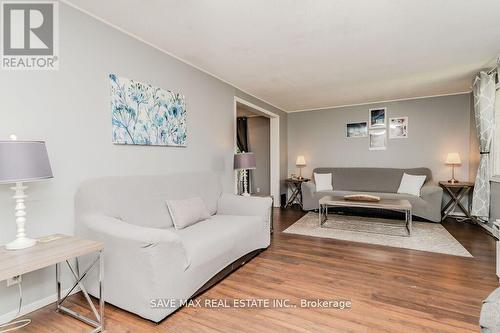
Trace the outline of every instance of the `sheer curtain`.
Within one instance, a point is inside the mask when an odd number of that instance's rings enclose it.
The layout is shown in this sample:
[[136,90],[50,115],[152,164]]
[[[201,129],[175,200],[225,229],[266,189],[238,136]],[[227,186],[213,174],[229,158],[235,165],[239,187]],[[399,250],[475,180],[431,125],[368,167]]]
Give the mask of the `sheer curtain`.
[[472,215],[486,222],[489,220],[490,195],[490,179],[491,175],[490,158],[490,150],[495,127],[495,116],[494,112],[495,108],[496,82],[496,73],[490,74],[486,72],[480,72],[476,77],[473,84],[474,105],[475,119],[480,152],[481,155],[475,183],[472,206]]

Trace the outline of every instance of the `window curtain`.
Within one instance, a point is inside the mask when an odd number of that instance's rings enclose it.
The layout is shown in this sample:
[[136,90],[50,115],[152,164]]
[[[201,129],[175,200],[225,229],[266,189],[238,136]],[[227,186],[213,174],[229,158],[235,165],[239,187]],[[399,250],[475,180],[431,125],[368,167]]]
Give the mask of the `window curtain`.
[[[248,117],[237,117],[237,136],[236,134],[237,140],[237,153],[249,152],[248,141]],[[250,182],[249,171],[245,173],[240,170],[239,169],[238,174],[239,183],[238,181],[238,193],[243,193],[243,186],[244,178],[245,176],[248,186],[250,186]]]
[[494,113],[496,88],[495,87],[495,79],[496,73],[488,74],[485,72],[480,72],[476,77],[473,84],[474,106],[476,129],[479,145],[480,155],[480,160],[474,187],[472,207],[472,215],[486,222],[489,220],[490,195],[490,178],[491,174],[490,163],[490,156],[489,156],[495,125],[495,117]]
[[238,153],[247,152],[248,152],[248,122],[246,117],[238,117],[237,120],[237,141]]

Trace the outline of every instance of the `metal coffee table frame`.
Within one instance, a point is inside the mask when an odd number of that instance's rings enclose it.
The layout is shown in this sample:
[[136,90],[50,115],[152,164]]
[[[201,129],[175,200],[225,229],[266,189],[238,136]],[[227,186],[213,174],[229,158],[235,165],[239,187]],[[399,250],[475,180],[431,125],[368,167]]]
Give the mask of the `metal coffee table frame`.
[[[412,234],[412,213],[411,204],[405,200],[409,205],[405,207],[399,207],[397,204],[391,205],[382,204],[377,202],[348,201],[341,197],[327,198],[329,197],[320,199],[319,206],[319,226],[323,227],[324,223],[328,220],[328,211],[329,207],[340,207],[363,208],[370,208],[388,210],[394,211],[401,212],[405,214],[405,227],[407,232],[406,237],[410,237]],[[401,202],[401,200],[394,200],[386,199],[381,202],[385,203],[389,201],[395,201]]]

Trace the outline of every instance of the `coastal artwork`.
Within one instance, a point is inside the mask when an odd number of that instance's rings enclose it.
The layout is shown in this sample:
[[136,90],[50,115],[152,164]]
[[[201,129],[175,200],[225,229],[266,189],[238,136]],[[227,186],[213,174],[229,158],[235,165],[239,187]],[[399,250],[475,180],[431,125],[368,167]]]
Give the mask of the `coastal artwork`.
[[111,86],[112,137],[112,141],[116,144],[135,145],[171,146],[187,147],[187,114],[184,96],[158,87],[110,74],[109,78]]
[[369,150],[385,150],[386,148],[386,132],[385,128],[380,130],[374,130],[370,131],[369,136]]
[[368,133],[367,122],[358,122],[356,123],[347,123],[346,126],[346,137],[349,138],[356,138],[367,137]]
[[386,108],[378,108],[374,109],[369,109],[369,114],[370,128],[385,128],[386,126]]
[[408,138],[408,117],[399,117],[395,118],[390,118],[389,121],[389,138],[392,139],[404,138]]

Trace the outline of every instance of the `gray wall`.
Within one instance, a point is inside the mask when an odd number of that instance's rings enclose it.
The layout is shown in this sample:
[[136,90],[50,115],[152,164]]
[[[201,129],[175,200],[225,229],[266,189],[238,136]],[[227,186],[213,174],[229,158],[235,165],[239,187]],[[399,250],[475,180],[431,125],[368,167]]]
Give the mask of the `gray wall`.
[[[238,96],[280,115],[281,131],[281,162],[282,178],[286,177],[286,115],[279,110],[242,92],[235,88],[172,58],[68,6],[60,4],[60,70],[55,72],[2,71],[0,78],[0,89],[2,96],[0,103],[0,139],[7,139],[12,132],[25,140],[46,140],[54,175],[53,180],[29,184],[27,206],[29,235],[35,237],[55,233],[73,234],[73,197],[79,183],[88,178],[109,175],[152,174],[212,170],[220,173],[226,191],[233,191],[233,179],[232,161],[234,149],[234,95]],[[111,144],[111,123],[108,73],[113,73],[185,94],[188,112],[188,148],[121,146]],[[55,294],[54,268],[23,276],[24,299],[25,305]],[[15,236],[14,207],[9,186],[3,184],[0,188],[0,245],[9,242]],[[0,316],[17,307],[17,290],[0,284]]]
[[[296,173],[295,159],[298,154],[306,156],[307,166],[303,171],[303,175],[310,176],[313,168],[330,166],[345,167],[367,166],[376,167],[429,167],[433,172],[434,180],[448,180],[451,176],[450,167],[444,164],[447,152],[458,151],[462,158],[462,165],[456,169],[456,177],[460,180],[469,180],[469,155],[470,109],[469,94],[457,95],[374,104],[294,113],[288,114],[288,173]],[[387,107],[387,117],[409,116],[409,137],[405,139],[388,139],[386,151],[369,151],[368,146],[368,138],[356,138],[346,139],[345,134],[345,127],[348,122],[368,121],[368,109],[376,107]]]
[[256,158],[256,169],[251,171],[251,193],[260,196],[266,196],[270,195],[270,118],[260,116],[258,117],[248,117],[248,137],[249,151],[254,153]]

